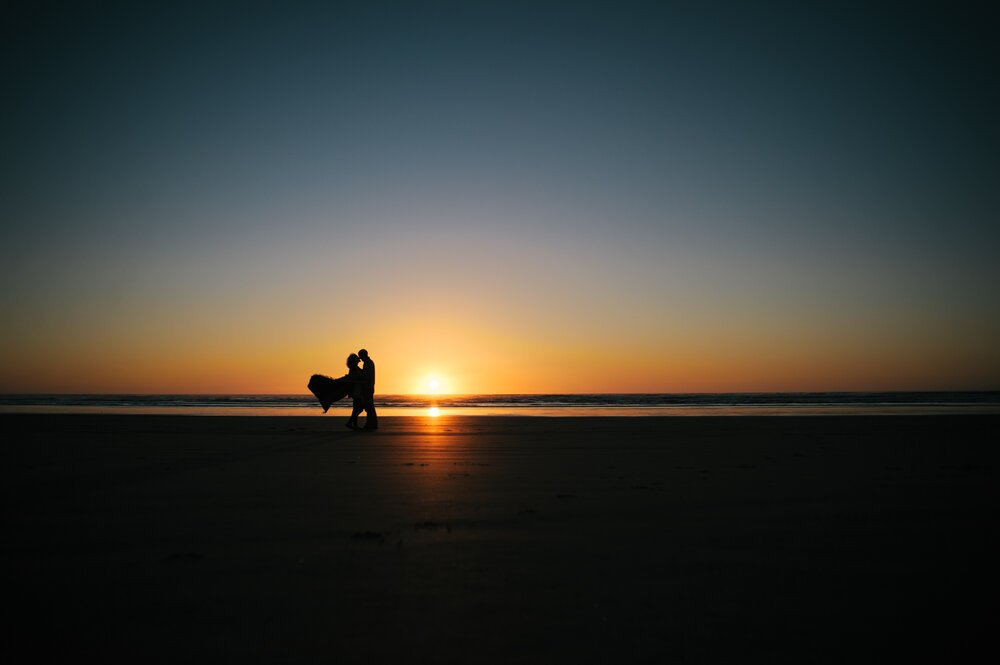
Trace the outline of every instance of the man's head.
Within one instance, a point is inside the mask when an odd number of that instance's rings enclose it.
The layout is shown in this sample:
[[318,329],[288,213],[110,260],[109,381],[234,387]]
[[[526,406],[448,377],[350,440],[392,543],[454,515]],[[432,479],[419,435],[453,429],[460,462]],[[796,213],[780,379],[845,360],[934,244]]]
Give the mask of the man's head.
[[363,349],[359,350],[358,355],[359,356],[361,360],[367,360],[368,358],[368,352],[366,349]]

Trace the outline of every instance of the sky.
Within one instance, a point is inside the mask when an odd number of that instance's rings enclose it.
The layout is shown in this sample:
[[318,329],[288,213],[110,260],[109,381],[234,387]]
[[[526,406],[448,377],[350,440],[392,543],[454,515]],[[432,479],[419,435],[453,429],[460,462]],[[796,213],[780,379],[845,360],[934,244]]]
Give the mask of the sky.
[[0,12],[0,219],[3,259],[0,269],[0,393],[303,393],[310,374],[342,375],[346,354],[365,346],[378,364],[380,393],[425,392],[433,379],[445,393],[796,391],[1000,389],[1000,177],[997,20],[975,5],[959,3],[603,3],[500,2],[204,3],[5,3]]

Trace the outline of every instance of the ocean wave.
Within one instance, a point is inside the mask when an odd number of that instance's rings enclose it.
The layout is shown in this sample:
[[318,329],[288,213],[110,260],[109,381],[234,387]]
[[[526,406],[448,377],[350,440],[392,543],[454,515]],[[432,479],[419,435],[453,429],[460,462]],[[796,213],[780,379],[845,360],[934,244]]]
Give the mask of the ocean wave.
[[[525,409],[626,408],[715,407],[798,407],[957,406],[1000,405],[1000,391],[975,391],[971,392],[819,392],[797,393],[700,393],[596,394],[490,394],[429,396],[425,395],[377,395],[377,404],[383,408],[400,408]],[[15,407],[87,407],[126,408],[145,407],[191,409],[205,408],[300,409],[316,406],[316,399],[310,395],[278,395],[86,394],[0,394],[0,406]]]

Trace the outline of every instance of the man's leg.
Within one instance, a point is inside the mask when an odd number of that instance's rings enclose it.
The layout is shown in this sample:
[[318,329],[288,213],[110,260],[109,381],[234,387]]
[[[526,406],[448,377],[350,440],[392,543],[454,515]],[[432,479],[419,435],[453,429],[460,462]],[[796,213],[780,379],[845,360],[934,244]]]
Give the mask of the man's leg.
[[366,415],[366,422],[365,429],[378,429],[378,420],[376,410],[374,404],[374,393],[370,393],[365,396],[365,403],[364,408]]

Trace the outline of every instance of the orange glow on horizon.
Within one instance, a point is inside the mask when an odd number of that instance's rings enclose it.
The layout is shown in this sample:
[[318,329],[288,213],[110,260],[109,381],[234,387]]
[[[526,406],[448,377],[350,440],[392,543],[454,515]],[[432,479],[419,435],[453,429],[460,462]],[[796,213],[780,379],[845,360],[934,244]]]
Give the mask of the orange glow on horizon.
[[[17,319],[0,333],[2,356],[1,392],[26,393],[305,394],[310,374],[344,375],[346,355],[367,347],[378,368],[376,390],[381,394],[762,392],[998,389],[1000,355],[991,327],[961,329],[948,323],[921,322],[890,325],[881,320],[808,320],[796,312],[698,311],[679,316],[630,303],[586,307],[569,302],[563,310],[516,301],[453,298],[447,306],[419,305],[402,294],[362,305],[346,325],[337,308],[315,309],[311,294],[271,300],[271,312],[263,317],[256,301],[218,311],[180,301],[175,309],[162,305],[136,303],[78,319],[71,336],[61,326],[30,328],[32,319]],[[629,316],[640,323],[622,325]]]
[[[432,395],[490,393],[762,392],[997,389],[995,377],[1000,376],[1000,361],[981,363],[957,345],[935,348],[915,344],[890,347],[863,341],[839,346],[814,340],[770,340],[744,335],[737,345],[720,335],[697,340],[680,337],[661,345],[634,342],[625,356],[613,357],[602,341],[565,342],[551,339],[495,338],[485,333],[464,344],[455,335],[448,340],[448,365],[428,372],[424,351],[417,340],[364,339],[378,367],[378,393]],[[28,349],[17,357],[7,358],[0,388],[3,392],[46,393],[305,394],[308,377],[315,372],[337,377],[346,372],[341,356],[362,345],[349,340],[310,346],[248,340],[228,346],[207,342],[201,348],[148,337],[92,346],[70,342],[48,348],[44,355]],[[330,347],[344,350],[331,355]]]

